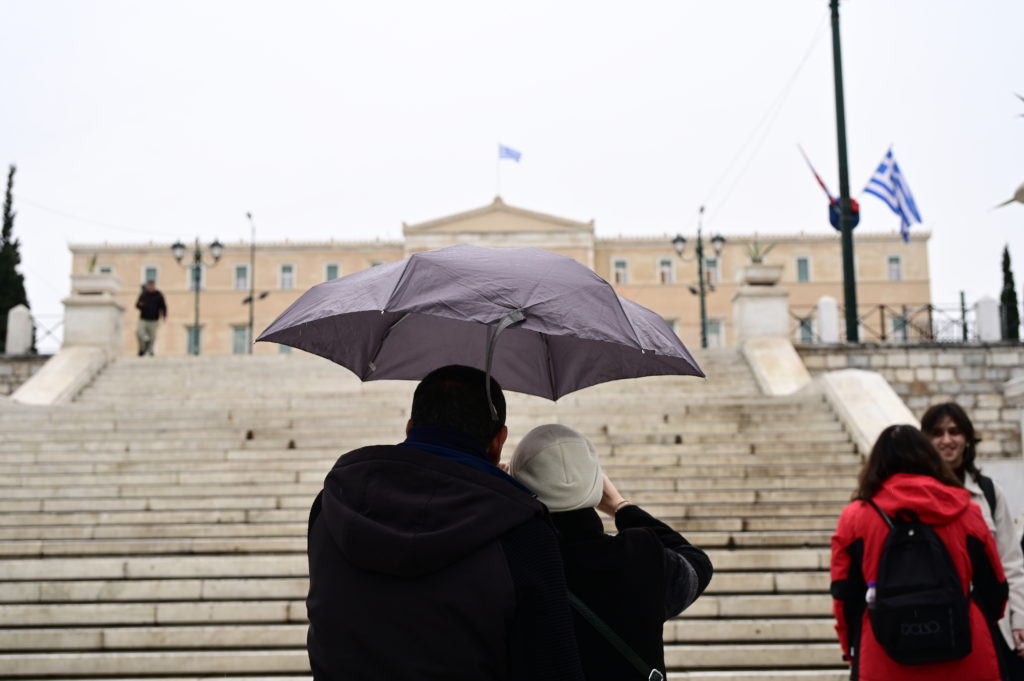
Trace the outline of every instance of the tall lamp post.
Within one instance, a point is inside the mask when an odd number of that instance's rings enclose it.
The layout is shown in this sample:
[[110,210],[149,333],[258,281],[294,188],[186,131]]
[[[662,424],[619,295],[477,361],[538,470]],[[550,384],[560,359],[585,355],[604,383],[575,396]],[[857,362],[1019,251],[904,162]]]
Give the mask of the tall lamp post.
[[859,343],[859,323],[857,309],[857,298],[853,235],[854,223],[848,179],[844,92],[842,75],[839,21],[839,0],[830,0],[830,4],[833,44],[833,58],[840,192],[839,202],[840,212],[839,226],[841,233],[846,334],[846,340],[850,343]]
[[247,342],[248,354],[252,354],[253,350],[255,286],[255,226],[251,211],[246,213],[251,227],[250,262],[249,275],[250,290],[248,300],[249,309],[248,312],[248,337]]
[[[186,252],[186,246],[180,241],[176,241],[171,247],[172,252],[178,264],[192,269],[192,284],[194,292],[194,324],[192,328],[192,343],[191,354],[200,355],[199,317],[199,307],[202,267],[204,263],[203,253],[197,236],[195,241],[192,264],[186,265],[182,262]],[[216,238],[208,247],[213,259],[207,266],[212,267],[218,263],[223,253],[223,246]]]
[[[695,250],[695,259],[697,260],[699,277],[697,294],[699,294],[700,308],[701,347],[705,350],[708,346],[707,337],[706,288],[704,249],[702,234],[702,218],[705,208],[702,204],[699,210],[698,225]],[[684,256],[687,239],[678,233],[671,242],[677,254],[683,261],[688,261]],[[720,233],[710,239],[716,258],[720,256],[726,240]]]

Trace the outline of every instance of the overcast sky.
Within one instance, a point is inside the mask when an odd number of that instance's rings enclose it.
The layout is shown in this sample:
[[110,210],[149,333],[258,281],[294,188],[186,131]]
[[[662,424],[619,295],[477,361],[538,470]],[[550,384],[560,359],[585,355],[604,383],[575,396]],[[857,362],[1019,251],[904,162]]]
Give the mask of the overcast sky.
[[[486,205],[496,193],[496,149],[499,141],[522,152],[522,163],[502,162],[501,195],[510,204],[578,220],[595,219],[598,236],[693,233],[699,205],[707,203],[706,231],[829,234],[825,200],[795,147],[800,142],[835,193],[838,189],[830,32],[827,0],[649,1],[413,1],[345,2],[0,0],[0,164],[16,163],[16,227],[33,312],[59,315],[71,272],[67,243],[248,239],[247,210],[255,215],[259,240],[400,238],[402,225]],[[1024,3],[1017,0],[845,0],[841,7],[851,185],[856,198],[891,143],[915,197],[931,239],[932,298],[938,305],[1000,293],[1000,249],[1008,242],[1021,284],[1024,279],[1024,204],[991,210],[1024,181],[1024,89]],[[863,196],[861,231],[895,232],[899,219],[875,198]]]

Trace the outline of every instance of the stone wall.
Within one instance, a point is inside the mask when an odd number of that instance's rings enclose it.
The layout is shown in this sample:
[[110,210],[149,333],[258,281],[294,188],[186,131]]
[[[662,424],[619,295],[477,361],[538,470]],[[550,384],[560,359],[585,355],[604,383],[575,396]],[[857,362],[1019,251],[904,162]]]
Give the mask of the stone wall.
[[968,411],[982,440],[978,450],[981,455],[993,457],[1021,457],[1021,408],[1007,403],[1003,393],[1003,385],[1011,378],[1024,375],[1024,344],[993,344],[949,345],[940,344],[888,346],[884,345],[831,346],[811,345],[797,346],[798,351],[812,375],[831,370],[855,368],[879,372],[919,418],[930,404],[946,401],[956,401]]
[[0,356],[0,395],[5,396],[12,394],[15,390],[38,370],[49,359],[49,355]]

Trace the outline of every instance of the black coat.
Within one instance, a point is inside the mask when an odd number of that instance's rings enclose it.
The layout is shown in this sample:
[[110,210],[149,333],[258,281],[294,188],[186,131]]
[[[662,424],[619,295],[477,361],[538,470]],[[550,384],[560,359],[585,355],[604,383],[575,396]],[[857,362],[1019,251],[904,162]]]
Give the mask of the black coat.
[[[710,582],[713,570],[710,560],[703,551],[691,545],[678,533],[640,508],[632,505],[620,509],[614,518],[618,532],[615,536],[605,534],[600,517],[594,509],[555,513],[551,517],[559,532],[569,589],[587,605],[649,665],[665,672],[662,631],[665,621],[679,613],[699,596]],[[645,678],[589,623],[578,614],[574,613],[580,655],[587,681],[625,681]]]
[[491,680],[582,679],[558,546],[544,506],[530,493],[502,473],[405,446],[378,446],[360,449],[342,456],[329,474],[311,512],[308,544],[310,583],[307,607],[310,624],[306,645],[316,681],[402,680]]
[[144,320],[153,321],[157,320],[162,316],[166,317],[167,313],[167,308],[165,300],[161,292],[157,290],[151,292],[144,290],[137,299],[136,306],[140,311],[140,318]]

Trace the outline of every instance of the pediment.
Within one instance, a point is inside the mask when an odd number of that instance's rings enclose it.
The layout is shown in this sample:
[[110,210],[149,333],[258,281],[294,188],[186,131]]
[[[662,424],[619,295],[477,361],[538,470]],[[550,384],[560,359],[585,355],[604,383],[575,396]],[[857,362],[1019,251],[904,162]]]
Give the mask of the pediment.
[[563,233],[568,232],[594,234],[594,221],[580,222],[515,207],[504,203],[499,196],[492,203],[480,208],[429,221],[413,224],[402,223],[404,235],[455,234]]

